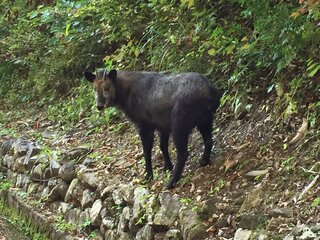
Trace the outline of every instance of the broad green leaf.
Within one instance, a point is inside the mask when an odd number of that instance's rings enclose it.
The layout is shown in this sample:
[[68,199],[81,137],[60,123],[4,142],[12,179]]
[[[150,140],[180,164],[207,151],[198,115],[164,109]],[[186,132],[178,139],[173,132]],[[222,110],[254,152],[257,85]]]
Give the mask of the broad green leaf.
[[216,52],[216,50],[212,48],[213,49],[208,50],[208,54],[210,55],[214,55]]

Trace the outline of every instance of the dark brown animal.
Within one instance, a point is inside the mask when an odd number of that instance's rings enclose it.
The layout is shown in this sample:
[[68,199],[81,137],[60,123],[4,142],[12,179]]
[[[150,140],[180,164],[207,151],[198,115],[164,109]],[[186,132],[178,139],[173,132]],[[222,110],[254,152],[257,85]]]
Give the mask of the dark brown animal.
[[[174,188],[179,180],[183,171],[188,155],[188,138],[193,128],[197,128],[203,137],[205,148],[200,164],[202,166],[209,164],[212,145],[212,127],[213,115],[219,106],[221,94],[209,81],[206,77],[198,73],[186,73],[174,75],[164,75],[153,72],[144,72],[122,71],[111,70],[108,74],[105,70],[95,74],[86,71],[84,75],[86,79],[93,83],[96,94],[97,109],[101,111],[106,108],[111,106],[115,106],[125,113],[128,118],[137,126],[142,142],[145,161],[146,173],[146,179],[150,181],[153,177],[151,158],[151,152],[153,145],[155,129],[160,132],[160,146],[164,159],[164,170],[173,170],[172,176],[167,186],[168,190]],[[168,152],[168,140],[171,133],[177,152],[177,160],[174,169]]]

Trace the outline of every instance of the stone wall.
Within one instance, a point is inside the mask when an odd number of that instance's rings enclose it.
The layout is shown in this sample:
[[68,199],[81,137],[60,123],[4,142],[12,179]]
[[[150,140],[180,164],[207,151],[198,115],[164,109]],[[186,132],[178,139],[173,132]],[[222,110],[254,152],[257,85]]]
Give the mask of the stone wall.
[[[207,235],[205,228],[197,213],[190,208],[182,205],[178,197],[168,192],[153,193],[144,186],[122,181],[118,178],[110,175],[106,169],[94,165],[87,159],[79,162],[78,158],[86,153],[87,149],[80,148],[70,150],[57,159],[51,158],[41,150],[40,146],[35,143],[19,139],[4,141],[0,148],[0,168],[3,176],[12,183],[12,188],[6,191],[2,191],[2,196],[8,198],[11,205],[22,209],[25,214],[30,213],[30,218],[42,231],[47,233],[51,239],[90,239],[89,233],[95,232],[91,237],[95,239],[121,240],[134,239],[140,240],[163,239],[179,239],[194,240],[206,239]],[[65,228],[65,232],[61,232],[61,215],[64,225],[71,222],[72,230]]]

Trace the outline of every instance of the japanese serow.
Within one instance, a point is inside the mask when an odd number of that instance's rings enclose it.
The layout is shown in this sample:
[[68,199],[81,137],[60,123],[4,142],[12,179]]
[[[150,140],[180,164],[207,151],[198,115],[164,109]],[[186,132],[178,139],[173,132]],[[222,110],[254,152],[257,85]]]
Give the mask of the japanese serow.
[[[142,143],[144,155],[146,171],[146,180],[151,180],[153,177],[151,158],[155,129],[160,133],[160,148],[163,154],[164,162],[164,170],[173,170],[172,176],[167,185],[168,190],[174,188],[181,177],[188,155],[188,138],[193,128],[197,128],[201,134],[203,138],[205,148],[200,163],[200,167],[209,164],[212,145],[212,129],[213,115],[219,106],[221,94],[209,81],[207,78],[200,74],[192,72],[175,75],[164,75],[152,72],[144,72],[122,71],[111,70],[108,74],[105,70],[95,74],[86,71],[84,75],[86,79],[93,83],[95,89],[97,106],[98,110],[103,111],[106,107],[114,106],[120,109],[137,126]],[[177,160],[173,169],[168,150],[168,142],[170,133],[172,135],[173,141],[177,151]]]

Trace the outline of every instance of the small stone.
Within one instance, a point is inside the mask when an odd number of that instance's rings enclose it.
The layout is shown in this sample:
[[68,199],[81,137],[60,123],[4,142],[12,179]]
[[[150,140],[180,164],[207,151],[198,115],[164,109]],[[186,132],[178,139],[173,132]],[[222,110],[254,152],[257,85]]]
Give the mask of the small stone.
[[72,205],[64,202],[60,202],[60,206],[58,208],[58,212],[64,215],[65,214],[70,210],[72,209]]
[[199,215],[200,215],[202,219],[206,219],[213,214],[216,208],[216,202],[212,199],[210,199],[205,201],[202,204],[201,208],[199,210]]
[[34,183],[30,183],[27,190],[28,194],[36,194],[37,190],[38,192],[39,184],[35,183]]
[[15,162],[15,158],[13,156],[6,154],[8,155],[5,155],[2,161],[2,165],[10,169],[12,169],[13,166]]
[[90,187],[94,189],[96,189],[99,183],[98,175],[97,172],[89,172],[87,173],[83,173],[78,176],[80,180],[84,183],[88,185],[88,187]]
[[265,215],[253,214],[245,214],[247,215],[242,215],[239,223],[239,227],[245,229],[249,229],[253,230],[257,228],[266,223],[268,219]]
[[236,232],[233,240],[249,240],[252,233],[252,231],[250,230],[239,228]]
[[305,230],[299,238],[301,240],[310,240],[316,238],[317,236],[316,234],[312,232],[310,228],[309,228]]
[[153,239],[154,233],[153,235],[152,229],[150,225],[146,224],[142,229],[137,232],[135,239],[138,240],[153,240],[154,238]]
[[8,140],[4,142],[0,145],[0,156],[5,156],[12,148],[12,146],[15,141],[14,139],[9,139],[11,140]]
[[208,235],[206,231],[205,230],[204,226],[197,213],[190,208],[181,208],[179,212],[180,224],[181,224],[182,234],[183,239],[188,240],[196,240],[204,238]]
[[90,211],[90,216],[91,224],[94,226],[100,226],[101,222],[101,219],[100,212],[102,208],[102,203],[100,199],[97,199],[92,206],[91,210]]
[[15,160],[17,161],[14,162],[13,169],[14,171],[18,173],[24,173],[26,170],[26,168],[24,164],[24,160],[25,156],[21,157]]
[[78,225],[79,223],[79,219],[81,211],[81,210],[77,208],[74,208],[72,209],[67,212],[67,216],[68,222],[74,224],[74,225]]
[[279,216],[287,218],[293,217],[293,213],[290,209],[286,208],[276,208],[271,210],[269,215],[272,217],[279,217]]
[[246,177],[250,178],[254,178],[262,176],[267,174],[268,172],[268,170],[266,169],[264,170],[257,170],[251,171],[245,174]]
[[168,227],[172,226],[179,216],[179,211],[182,205],[177,196],[173,196],[169,193],[160,193],[159,195],[159,199],[161,207],[159,211],[155,214],[153,222],[153,224],[158,225],[168,226]]
[[70,162],[63,164],[59,170],[58,175],[61,179],[67,183],[69,183],[76,177],[75,168],[75,167],[74,163]]
[[51,160],[49,165],[50,173],[50,177],[57,177],[59,172],[59,170],[61,166],[62,165],[58,162],[54,160]]
[[69,187],[66,183],[62,182],[61,182],[52,189],[48,195],[48,200],[51,201],[59,201],[64,200]]
[[84,209],[88,207],[91,207],[94,201],[95,196],[94,192],[93,192],[88,189],[87,189],[83,191],[82,199],[81,200],[81,205],[82,209]]
[[129,230],[129,221],[132,215],[132,209],[131,211],[130,207],[127,206],[123,208],[122,212],[119,217],[118,230],[119,231],[128,232]]
[[65,202],[71,202],[77,207],[81,206],[81,202],[80,202],[83,195],[84,188],[83,187],[79,182],[78,179],[74,179],[70,184],[66,194],[65,197]]
[[155,234],[153,239],[156,240],[164,240],[166,232],[159,232],[161,233],[157,233]]
[[30,176],[31,180],[35,182],[42,182],[40,181],[44,179],[43,178],[42,175],[46,167],[46,165],[40,163],[40,164],[33,166],[32,170],[31,168]]
[[181,238],[181,231],[177,229],[171,229],[167,231],[164,237],[164,240],[180,240]]
[[61,160],[61,163],[67,163],[74,160],[77,160],[82,157],[86,157],[84,156],[89,153],[90,149],[89,149],[85,147],[79,147],[77,148],[76,148],[63,152]]

